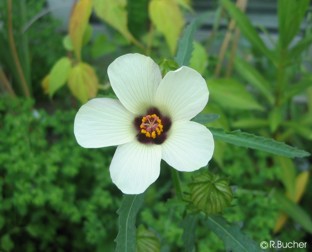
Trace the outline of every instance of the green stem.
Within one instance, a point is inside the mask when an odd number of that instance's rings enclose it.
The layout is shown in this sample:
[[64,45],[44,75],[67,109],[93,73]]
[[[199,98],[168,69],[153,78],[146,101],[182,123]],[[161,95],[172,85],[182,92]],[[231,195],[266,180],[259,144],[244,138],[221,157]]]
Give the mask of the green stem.
[[178,171],[174,170],[176,169],[171,168],[171,174],[173,182],[175,188],[176,194],[180,199],[183,199],[183,194],[180,180]]
[[13,34],[12,14],[12,0],[8,0],[8,32],[9,44],[12,56],[19,76],[23,91],[26,97],[30,97],[30,93],[28,87],[22,68],[20,62],[16,49],[16,46]]

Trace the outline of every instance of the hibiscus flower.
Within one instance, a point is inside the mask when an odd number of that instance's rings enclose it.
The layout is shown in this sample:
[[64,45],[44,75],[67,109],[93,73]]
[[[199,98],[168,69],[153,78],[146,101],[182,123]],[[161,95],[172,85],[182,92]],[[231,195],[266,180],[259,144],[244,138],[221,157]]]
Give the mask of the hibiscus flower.
[[214,148],[214,143],[212,134],[206,127],[190,120],[202,111],[208,101],[209,92],[205,81],[199,73],[188,67],[184,66],[174,71],[170,71],[162,78],[159,66],[149,57],[139,54],[126,54],[113,61],[108,68],[108,75],[112,88],[119,100],[108,98],[96,98],[89,101],[80,108],[75,118],[74,127],[74,134],[80,146],[87,148],[98,148],[118,145],[110,165],[110,173],[112,180],[124,194],[142,194],[160,175],[160,164],[162,159],[177,171],[191,172],[207,165],[212,156]]

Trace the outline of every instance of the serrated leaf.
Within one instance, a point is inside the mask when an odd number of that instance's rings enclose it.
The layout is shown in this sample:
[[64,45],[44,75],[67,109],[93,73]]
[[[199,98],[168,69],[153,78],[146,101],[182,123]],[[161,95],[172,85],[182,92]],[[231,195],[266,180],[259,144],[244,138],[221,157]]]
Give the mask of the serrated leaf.
[[221,117],[217,114],[199,113],[201,114],[199,114],[192,119],[192,121],[202,124],[206,124],[212,122],[213,122],[219,118]]
[[152,23],[156,26],[157,30],[163,34],[169,47],[170,51],[172,55],[175,53],[179,37],[184,24],[184,19],[181,11],[176,1],[172,0],[151,0],[149,4],[149,13]]
[[224,208],[230,205],[233,196],[232,191],[226,179],[222,178],[218,175],[206,171],[201,173],[194,177],[192,182],[189,184],[190,188],[190,199],[192,207],[207,214],[207,215],[222,212]]
[[221,3],[223,7],[227,10],[231,17],[235,20],[237,25],[241,31],[244,35],[250,42],[255,48],[268,58],[272,60],[274,63],[275,59],[273,53],[266,46],[256,30],[252,25],[252,24],[248,17],[241,11],[229,0],[221,0]]
[[196,233],[196,229],[198,221],[198,215],[188,214],[184,219],[182,223],[183,233],[182,238],[184,245],[184,250],[188,252],[190,252],[195,251]]
[[194,49],[192,53],[192,56],[190,60],[190,67],[194,69],[200,73],[201,74],[203,74],[206,69],[208,65],[208,56],[205,48],[199,43],[194,41],[193,44]]
[[252,240],[244,234],[242,232],[237,225],[229,225],[222,217],[216,216],[210,216],[206,222],[207,225],[209,229],[215,233],[224,242],[226,251],[238,252],[242,252],[243,251],[247,252],[254,251],[252,252],[262,251],[257,243]]
[[289,199],[284,195],[278,192],[274,192],[274,197],[278,204],[277,204],[280,209],[281,210],[286,213],[294,220],[299,224],[307,231],[312,234],[312,221],[309,215],[298,205]]
[[71,15],[69,23],[69,36],[70,36],[74,51],[77,58],[79,61],[81,58],[81,50],[83,42],[83,37],[88,24],[89,19],[91,14],[92,6],[92,0],[81,0],[77,2],[76,2]]
[[243,60],[238,57],[236,57],[235,62],[235,67],[238,72],[242,78],[244,78],[249,84],[253,86],[265,96],[270,103],[271,104],[273,104],[274,100],[274,98],[271,91],[271,86],[269,82],[264,78],[264,76],[253,67],[252,68],[251,64]]
[[[49,82],[48,86],[49,96],[53,96],[56,91],[60,88],[67,82],[69,74],[70,74],[71,66],[71,62],[69,58],[65,57],[63,57],[56,62],[52,68],[50,73],[49,76]],[[43,80],[47,82],[47,79]]]
[[291,158],[298,157],[303,157],[310,156],[310,153],[288,145],[282,142],[279,142],[273,139],[254,135],[249,133],[238,131],[234,131],[226,133],[222,130],[209,128],[213,135],[214,139],[229,143],[235,145],[243,147],[248,148],[259,150],[273,154]]
[[136,228],[135,224],[137,215],[144,201],[144,194],[140,194],[138,195],[124,195],[121,206],[117,212],[119,216],[118,223],[118,229],[119,231],[115,241],[116,241],[116,252],[125,252],[123,251],[132,252],[136,252]]
[[152,231],[148,230],[141,225],[140,225],[137,232],[136,248],[136,252],[159,252],[160,250],[160,242],[158,238]]
[[122,34],[129,42],[135,40],[134,38],[128,29],[128,15],[126,7],[127,5],[127,1],[125,0],[94,0],[94,9],[97,16],[106,22]]
[[82,62],[80,62],[75,66],[71,69],[68,81],[68,84],[71,91],[74,96],[83,103],[87,102],[88,100],[89,99],[95,97],[97,93],[98,89],[98,80],[95,72],[93,68],[87,64]]
[[253,97],[246,89],[244,85],[233,79],[211,79],[207,80],[209,91],[210,91],[211,99],[215,100],[220,106],[230,109],[241,109],[246,110],[250,109],[257,110],[263,110],[263,108]]

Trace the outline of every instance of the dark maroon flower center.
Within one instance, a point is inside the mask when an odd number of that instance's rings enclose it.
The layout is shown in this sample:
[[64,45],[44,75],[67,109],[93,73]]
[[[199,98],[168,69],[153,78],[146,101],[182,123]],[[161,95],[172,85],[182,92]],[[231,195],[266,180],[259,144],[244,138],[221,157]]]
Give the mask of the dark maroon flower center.
[[172,123],[170,118],[167,116],[162,115],[158,109],[154,107],[148,109],[145,115],[141,115],[136,117],[134,121],[134,125],[136,130],[137,130],[137,140],[142,143],[149,144],[161,144],[166,140],[168,131],[170,128]]

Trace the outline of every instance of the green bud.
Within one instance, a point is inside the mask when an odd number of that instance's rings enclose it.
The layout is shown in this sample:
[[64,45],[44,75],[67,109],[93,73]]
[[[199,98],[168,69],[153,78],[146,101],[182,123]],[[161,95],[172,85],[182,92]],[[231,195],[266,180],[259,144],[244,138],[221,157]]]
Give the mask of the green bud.
[[160,250],[160,242],[157,236],[151,231],[147,229],[142,225],[140,225],[137,230],[136,248],[136,252],[147,252],[145,251],[154,252],[159,252]]
[[190,197],[191,205],[197,210],[201,211],[207,214],[215,214],[220,212],[226,207],[230,205],[233,196],[231,189],[227,180],[222,178],[218,175],[206,171],[197,175],[193,178],[193,182],[189,185],[191,190]]

